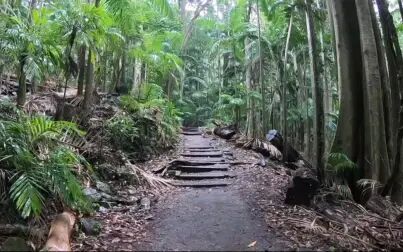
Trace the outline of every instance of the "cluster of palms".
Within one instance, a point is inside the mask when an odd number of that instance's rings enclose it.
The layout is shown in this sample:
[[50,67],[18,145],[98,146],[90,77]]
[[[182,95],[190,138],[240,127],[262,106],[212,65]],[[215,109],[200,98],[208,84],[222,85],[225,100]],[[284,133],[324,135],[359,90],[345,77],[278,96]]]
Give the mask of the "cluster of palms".
[[[139,133],[131,140],[136,141],[137,146],[146,147],[152,144],[166,147],[172,144],[175,140],[179,125],[178,114],[173,104],[163,99],[161,87],[159,93],[144,97],[145,91],[151,89],[147,82],[153,80],[160,83],[181,73],[181,59],[177,54],[182,39],[180,22],[175,18],[171,6],[165,0],[139,1],[86,1],[82,0],[62,1],[0,1],[0,76],[16,74],[18,82],[17,105],[23,108],[29,92],[34,93],[37,85],[42,85],[50,78],[55,79],[59,89],[77,85],[77,95],[85,97],[82,104],[83,118],[90,112],[94,89],[109,92],[127,93],[132,95],[122,99],[122,104],[130,103],[138,105],[139,110],[131,111],[129,129],[130,133]],[[83,157],[78,154],[76,143],[72,144],[76,139],[80,140],[83,134],[74,123],[53,120],[39,116],[27,116],[22,111],[0,118],[0,136],[2,144],[0,148],[0,195],[2,199],[12,200],[22,217],[39,216],[49,199],[79,210],[89,211],[89,204],[82,192],[78,178],[88,165]],[[156,132],[145,133],[141,131],[151,125]],[[1,109],[13,111],[12,106],[1,103]],[[27,91],[27,80],[31,80],[31,89]],[[139,145],[139,140],[146,144]],[[146,139],[153,136],[155,140]],[[136,149],[138,154],[142,150]]]

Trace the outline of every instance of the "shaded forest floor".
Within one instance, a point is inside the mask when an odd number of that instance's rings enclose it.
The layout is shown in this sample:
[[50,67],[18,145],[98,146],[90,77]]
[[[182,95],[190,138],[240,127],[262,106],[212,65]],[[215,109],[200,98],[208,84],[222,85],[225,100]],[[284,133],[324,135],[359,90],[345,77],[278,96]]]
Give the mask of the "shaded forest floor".
[[[120,188],[119,191],[130,190],[142,203],[129,206],[116,206],[96,214],[96,219],[102,223],[101,233],[96,236],[86,236],[82,233],[75,239],[74,250],[218,250],[273,250],[318,249],[322,250],[343,249],[384,249],[401,247],[403,225],[369,211],[352,201],[317,198],[312,207],[292,206],[284,204],[285,193],[290,176],[290,170],[278,162],[265,159],[265,167],[260,166],[263,157],[250,150],[235,148],[232,143],[212,136],[207,136],[217,148],[229,150],[233,153],[234,161],[242,161],[250,164],[232,166],[231,170],[236,176],[230,185],[224,188],[197,189],[191,188],[166,188],[157,190],[146,188],[134,189]],[[177,150],[141,165],[143,169],[151,170],[164,165],[179,156],[181,146]],[[150,200],[150,207],[143,204],[144,197]]]

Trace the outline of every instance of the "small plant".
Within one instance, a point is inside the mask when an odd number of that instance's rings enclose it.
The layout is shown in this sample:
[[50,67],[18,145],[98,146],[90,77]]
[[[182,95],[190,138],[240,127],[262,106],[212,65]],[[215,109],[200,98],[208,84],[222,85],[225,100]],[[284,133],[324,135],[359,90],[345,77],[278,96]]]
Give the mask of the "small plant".
[[327,168],[327,183],[333,191],[337,192],[337,193],[345,198],[353,199],[353,194],[355,190],[356,186],[356,182],[359,178],[359,170],[357,165],[352,161],[346,155],[342,153],[330,153],[328,157]]
[[137,144],[139,137],[139,132],[138,128],[136,128],[134,120],[128,115],[122,114],[124,115],[119,115],[113,118],[108,122],[107,127],[107,131],[110,138],[113,144],[121,149],[128,151],[135,151],[137,148]]

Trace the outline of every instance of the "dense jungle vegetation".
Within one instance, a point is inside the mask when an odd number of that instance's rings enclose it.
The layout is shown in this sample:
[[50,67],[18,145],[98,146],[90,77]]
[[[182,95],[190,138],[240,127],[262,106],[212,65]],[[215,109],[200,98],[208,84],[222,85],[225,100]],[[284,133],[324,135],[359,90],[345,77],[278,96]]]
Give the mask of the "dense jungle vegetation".
[[[124,152],[133,160],[146,159],[146,155],[174,146],[181,126],[235,125],[248,139],[264,139],[269,130],[276,129],[282,134],[285,142],[295,147],[314,167],[322,184],[360,202],[365,200],[362,188],[368,188],[399,203],[403,200],[403,63],[401,48],[403,41],[403,8],[400,0],[142,0],[0,0],[0,74],[1,78],[0,137],[0,205],[12,204],[22,217],[40,216],[49,200],[83,211],[91,211],[91,207],[82,191],[82,184],[93,171],[94,158],[83,150],[96,108],[102,97],[107,97],[119,107],[116,115],[102,122],[108,144]],[[57,113],[32,112],[32,99],[51,90],[57,93]]]

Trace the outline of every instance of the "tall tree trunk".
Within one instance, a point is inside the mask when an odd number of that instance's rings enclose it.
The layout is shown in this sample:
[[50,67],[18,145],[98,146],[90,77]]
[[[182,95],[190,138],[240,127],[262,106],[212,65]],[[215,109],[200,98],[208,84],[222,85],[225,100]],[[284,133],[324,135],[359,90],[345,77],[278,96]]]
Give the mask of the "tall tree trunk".
[[[285,146],[287,145],[288,137],[288,129],[287,116],[288,112],[287,103],[287,81],[286,77],[287,71],[287,65],[288,53],[291,35],[293,23],[293,15],[291,15],[289,22],[289,24],[287,38],[285,46],[283,63],[283,67],[279,66],[280,74],[280,82],[282,86],[282,104],[283,110],[282,108],[283,134],[283,145]],[[288,156],[287,149],[289,148],[283,148],[283,158],[287,157]]]
[[84,84],[85,75],[86,67],[86,45],[85,47],[84,45],[80,47],[79,52],[78,62],[79,66],[79,71],[77,89],[77,95],[80,96],[83,94]]
[[261,0],[256,0],[257,9],[257,13],[258,33],[258,41],[259,61],[259,83],[261,94],[261,112],[262,130],[264,134],[266,131],[266,124],[265,105],[265,92],[263,80],[263,65],[262,67],[263,61],[263,56],[261,42],[261,25],[260,14],[259,1]]
[[311,0],[305,0],[306,8],[306,21],[307,27],[310,58],[311,77],[313,88],[314,105],[315,109],[314,130],[314,143],[315,153],[314,166],[317,168],[319,180],[323,182],[325,177],[324,171],[325,167],[324,162],[325,142],[324,125],[324,117],[323,94],[323,83],[321,83],[320,78],[318,63],[316,40],[316,36],[315,31],[314,24],[311,7]]
[[89,109],[92,104],[92,98],[94,79],[94,66],[92,62],[92,51],[89,47],[88,52],[87,67],[86,72],[85,89],[83,105],[83,110],[84,116],[88,115]]
[[[388,3],[384,0],[376,0],[377,4],[382,28],[385,48],[387,59],[390,84],[389,93],[389,97],[385,97],[386,99],[390,97],[389,110],[384,114],[389,115],[389,123],[391,127],[389,127],[389,150],[392,154],[391,166],[393,169],[392,174],[388,180],[382,194],[387,195],[392,189],[392,199],[400,204],[403,200],[403,189],[401,183],[403,176],[403,165],[401,155],[403,150],[402,146],[403,136],[403,105],[402,101],[403,95],[403,58],[398,39],[398,35],[394,23],[393,18],[388,9]],[[395,90],[399,90],[399,92],[392,92]]]
[[126,52],[126,45],[123,53],[122,52],[121,65],[121,72],[120,79],[121,87],[123,87],[123,91],[122,88],[119,91],[119,93],[123,92],[126,93],[128,89],[127,90],[126,75],[126,67],[127,63]]
[[[388,139],[395,134],[391,129],[390,116],[385,116],[385,111],[391,108],[387,99],[390,86],[386,73],[385,64],[385,59],[374,9],[372,0],[332,0],[332,14],[335,21],[335,29],[339,80],[341,88],[341,98],[339,122],[333,147],[333,152],[346,154],[351,160],[357,164],[361,172],[356,179],[363,178],[375,179],[382,183],[386,183],[391,174],[391,162],[393,154]],[[355,181],[350,181],[350,187],[356,188]],[[355,199],[360,199],[361,195],[355,194]],[[392,93],[399,90],[391,90]]]
[[[83,103],[83,111],[84,115],[83,120],[88,115],[90,107],[92,104],[92,99],[94,88],[94,66],[92,61],[93,55],[93,50],[90,48],[88,48],[87,70],[86,75],[86,82],[84,98]],[[100,4],[100,0],[95,0],[95,7],[98,8]]]

